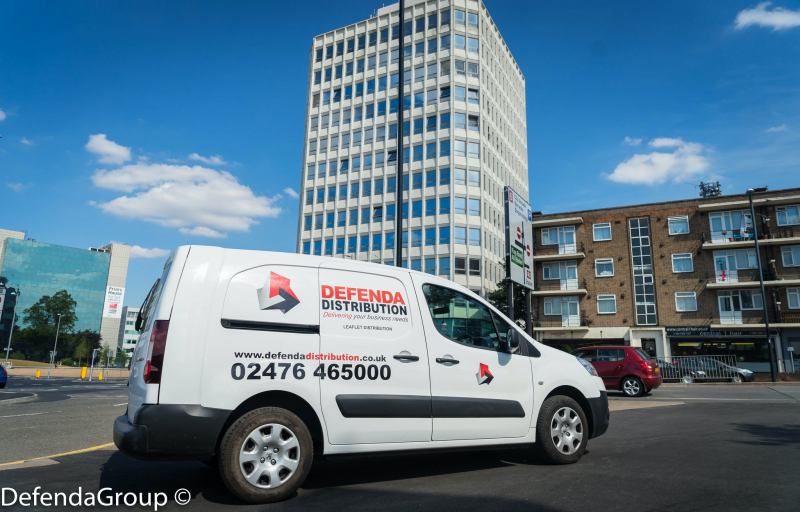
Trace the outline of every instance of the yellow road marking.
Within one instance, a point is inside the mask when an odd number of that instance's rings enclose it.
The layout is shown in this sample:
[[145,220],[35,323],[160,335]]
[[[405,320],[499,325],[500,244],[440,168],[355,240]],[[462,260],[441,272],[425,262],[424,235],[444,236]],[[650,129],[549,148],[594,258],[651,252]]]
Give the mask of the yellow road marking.
[[108,447],[114,445],[114,443],[109,443],[107,444],[101,445],[84,449],[53,455],[46,456],[28,459],[13,462],[5,463],[0,464],[0,466],[4,466],[18,464],[31,461],[49,458],[53,458],[63,456],[81,453],[92,451]]

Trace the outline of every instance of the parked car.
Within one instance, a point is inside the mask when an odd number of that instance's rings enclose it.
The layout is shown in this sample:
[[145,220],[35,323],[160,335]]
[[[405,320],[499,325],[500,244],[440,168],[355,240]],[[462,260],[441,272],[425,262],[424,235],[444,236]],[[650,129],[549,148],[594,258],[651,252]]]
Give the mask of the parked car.
[[599,346],[597,347],[587,347],[575,350],[572,354],[589,362],[593,365],[602,379],[607,390],[618,390],[631,397],[639,397],[659,387],[663,382],[658,363],[640,348],[630,347]]
[[4,389],[6,385],[8,380],[8,374],[6,370],[4,368],[2,364],[0,364],[0,389]]
[[606,432],[610,416],[605,386],[590,363],[535,341],[482,298],[452,281],[424,273],[370,263],[302,255],[193,246],[178,248],[166,261],[163,273],[150,292],[135,324],[141,333],[133,357],[127,411],[114,422],[114,442],[125,455],[146,460],[200,460],[218,468],[223,482],[239,499],[256,504],[286,499],[303,483],[316,456],[410,450],[511,445],[523,450],[533,446],[542,460],[556,464],[577,463],[590,440]]
[[688,357],[678,359],[671,364],[662,364],[662,378],[678,379],[685,383],[692,383],[698,381],[728,381],[737,383],[744,382],[752,382],[754,379],[754,373],[749,370],[728,365],[713,359],[706,359],[702,357]]

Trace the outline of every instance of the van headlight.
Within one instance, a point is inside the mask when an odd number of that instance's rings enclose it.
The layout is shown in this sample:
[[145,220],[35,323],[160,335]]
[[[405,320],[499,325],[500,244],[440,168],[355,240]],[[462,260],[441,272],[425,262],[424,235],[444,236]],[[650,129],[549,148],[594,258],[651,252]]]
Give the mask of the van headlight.
[[575,357],[591,375],[595,377],[599,377],[599,376],[595,368],[587,361],[579,357]]

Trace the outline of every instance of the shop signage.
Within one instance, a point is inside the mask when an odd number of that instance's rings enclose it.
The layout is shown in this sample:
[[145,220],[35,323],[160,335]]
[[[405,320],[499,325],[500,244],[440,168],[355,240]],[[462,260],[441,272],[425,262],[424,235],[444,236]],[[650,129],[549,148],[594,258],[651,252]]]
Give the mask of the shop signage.
[[103,313],[103,318],[121,318],[123,298],[124,298],[124,287],[118,287],[108,286],[105,297]]
[[734,330],[730,330],[712,331],[709,326],[669,326],[665,328],[667,336],[673,337],[684,336],[712,336],[716,337],[735,336],[766,336],[766,331]]
[[504,187],[507,199],[505,206],[506,227],[506,239],[507,249],[510,259],[507,275],[512,281],[530,289],[534,289],[532,242],[533,238],[532,225],[532,210],[529,204],[510,187]]

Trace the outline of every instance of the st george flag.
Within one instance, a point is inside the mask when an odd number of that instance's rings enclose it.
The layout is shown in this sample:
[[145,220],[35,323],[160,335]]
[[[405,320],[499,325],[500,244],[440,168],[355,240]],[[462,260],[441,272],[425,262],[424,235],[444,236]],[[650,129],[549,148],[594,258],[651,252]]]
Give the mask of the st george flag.
[[300,302],[290,287],[290,280],[287,278],[270,271],[270,275],[263,287],[257,290],[260,310],[280,310],[285,314]]
[[492,381],[494,377],[490,372],[488,366],[480,362],[479,367],[479,371],[476,375],[477,379],[479,385],[484,384],[488,384]]

